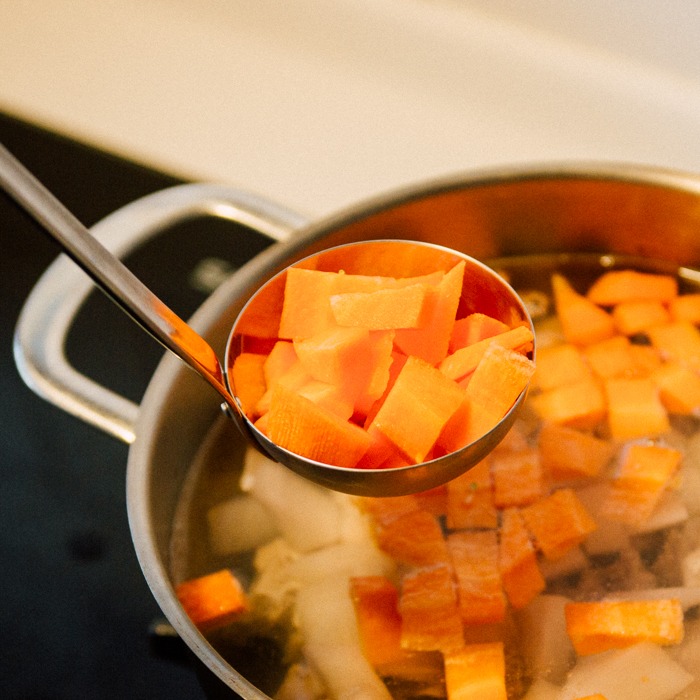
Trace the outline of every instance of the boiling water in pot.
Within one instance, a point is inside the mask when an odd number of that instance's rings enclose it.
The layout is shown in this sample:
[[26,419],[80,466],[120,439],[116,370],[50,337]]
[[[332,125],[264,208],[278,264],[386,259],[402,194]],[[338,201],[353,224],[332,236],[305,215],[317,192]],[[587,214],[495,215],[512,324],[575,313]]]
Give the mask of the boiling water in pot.
[[[671,416],[671,429],[660,442],[684,452],[680,485],[664,512],[657,514],[655,524],[635,529],[620,550],[602,545],[574,549],[575,555],[542,565],[546,586],[541,592],[551,601],[595,601],[609,595],[672,589],[683,599],[685,635],[683,642],[662,652],[676,674],[664,681],[669,689],[678,684],[672,695],[648,695],[653,698],[700,698],[700,620],[697,615],[700,596],[700,416]],[[236,440],[235,427],[223,418],[213,426],[190,471],[181,496],[171,542],[171,576],[175,583],[223,568],[231,568],[247,589],[256,582],[256,558],[279,535],[269,517],[257,503],[248,503],[245,510],[237,510],[243,519],[230,524],[228,531],[211,530],[223,526],[212,518],[218,505],[242,495],[241,484],[243,464],[252,460],[241,440]],[[293,605],[283,611],[254,607],[253,613],[230,625],[207,634],[209,641],[232,666],[267,694],[283,697],[331,697],[319,684],[289,686],[288,669],[304,667],[303,641],[293,624]],[[535,322],[540,348],[548,346],[557,332],[552,320],[551,275],[560,271],[578,290],[585,290],[604,270],[636,268],[658,273],[677,275],[681,293],[700,292],[700,273],[687,269],[679,271],[665,263],[579,254],[548,256],[526,256],[489,262],[493,268],[503,272],[528,305]],[[566,685],[577,673],[571,652],[565,659],[540,659],[537,654],[554,651],[545,638],[556,639],[552,630],[534,628],[534,618],[547,616],[525,607],[500,626],[477,626],[487,641],[501,632],[506,636],[506,672],[509,698],[541,697],[536,692]],[[394,698],[446,697],[441,662],[433,665],[424,654],[422,670],[413,677],[383,677]],[[281,496],[290,512],[306,511],[313,523],[313,504],[297,502],[294,488]],[[537,433],[538,421],[526,407],[517,428],[530,439]],[[334,493],[330,498],[343,501],[342,508],[356,509],[352,497]],[[636,345],[649,342],[640,335],[631,339]],[[293,597],[295,586],[280,585]],[[227,536],[236,544],[227,547]],[[232,452],[231,446],[237,444],[240,450]],[[694,574],[688,570],[697,561]]]

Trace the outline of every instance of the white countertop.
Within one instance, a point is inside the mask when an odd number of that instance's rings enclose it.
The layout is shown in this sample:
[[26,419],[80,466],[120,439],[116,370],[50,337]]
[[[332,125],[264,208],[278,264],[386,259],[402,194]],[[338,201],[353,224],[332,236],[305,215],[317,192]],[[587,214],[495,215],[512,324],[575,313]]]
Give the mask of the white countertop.
[[661,15],[656,2],[503,0],[74,0],[1,0],[0,5],[0,110],[38,122],[108,149],[188,177],[227,182],[267,196],[313,217],[401,185],[469,169],[579,159],[630,161],[700,171],[700,53],[694,30],[700,20],[700,6],[685,0],[667,2]]

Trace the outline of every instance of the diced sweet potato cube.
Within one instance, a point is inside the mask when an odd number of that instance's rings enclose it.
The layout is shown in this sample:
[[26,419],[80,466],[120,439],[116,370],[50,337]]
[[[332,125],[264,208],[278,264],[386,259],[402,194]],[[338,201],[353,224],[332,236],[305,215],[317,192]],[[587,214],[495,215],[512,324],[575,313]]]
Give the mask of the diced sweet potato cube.
[[209,630],[229,624],[248,608],[247,598],[241,584],[229,569],[224,569],[219,571],[196,578],[185,581],[176,586],[176,596],[193,623],[201,630]]
[[344,467],[354,467],[369,447],[371,439],[365,430],[342,419],[278,383],[272,390],[269,410],[267,416],[267,434],[270,439],[281,447],[310,459],[328,464]]
[[413,566],[428,566],[449,561],[449,554],[440,525],[436,517],[427,511],[422,509],[410,511],[392,520],[388,523],[377,527],[375,531],[378,546],[396,561]]
[[486,459],[447,484],[447,528],[452,529],[483,528],[496,528],[498,524],[498,515],[494,502],[492,481],[489,461]]
[[618,335],[590,345],[585,348],[584,356],[589,366],[597,376],[603,379],[620,376],[628,376],[634,364],[634,356],[631,348],[632,344],[626,336]]
[[680,602],[674,599],[655,600],[582,602],[568,603],[565,607],[567,632],[578,655],[586,655],[598,653],[608,650],[624,648],[644,642],[649,642],[665,646],[679,643],[683,637],[683,612]]
[[522,516],[529,531],[534,538],[536,547],[549,559],[557,560],[584,541],[588,535],[598,526],[571,488],[562,488],[521,510]]
[[668,323],[672,318],[667,308],[662,302],[654,300],[644,300],[640,301],[630,301],[617,304],[613,309],[612,314],[617,330],[626,336],[642,333],[652,326]]
[[598,380],[588,378],[578,382],[554,388],[531,396],[528,400],[530,405],[541,419],[583,429],[593,428],[604,419],[607,410],[605,394]]
[[422,679],[439,678],[442,668],[442,660],[437,652],[416,652],[404,649],[400,646],[401,634],[401,617],[398,610],[398,591],[394,584],[386,577],[377,575],[350,578],[350,593],[354,607],[363,651],[370,664],[376,669],[380,676],[400,677],[412,679]]
[[610,337],[615,334],[615,326],[612,316],[589,299],[576,291],[565,277],[555,273],[552,277],[552,286],[556,311],[565,337],[568,342],[578,345],[588,345]]
[[661,402],[669,413],[680,415],[697,415],[700,410],[700,375],[685,366],[675,362],[668,362],[661,366],[651,374],[651,379],[658,389]]
[[506,666],[503,642],[491,642],[480,644],[470,644],[457,651],[444,654],[446,691],[448,700],[507,700],[506,679]]
[[670,428],[667,412],[660,399],[659,391],[652,380],[648,378],[613,378],[604,382],[608,411],[608,423],[611,436],[615,439],[631,439],[644,436],[657,437],[667,432]]
[[482,313],[474,312],[465,317],[455,321],[449,345],[449,353],[453,353],[457,349],[464,347],[485,339],[493,337],[510,329],[504,322]]
[[263,368],[266,359],[265,355],[244,352],[237,356],[232,367],[232,379],[234,388],[244,413],[251,419],[257,417],[256,406],[266,391],[266,386]]
[[676,361],[696,371],[700,371],[700,330],[686,320],[652,327],[646,331],[652,343],[665,361]]
[[414,570],[403,577],[399,601],[399,609],[402,619],[401,644],[402,648],[420,651],[431,651],[438,650],[444,652],[456,651],[464,645],[463,631],[451,565],[438,565],[428,568]]
[[666,446],[651,444],[634,444],[629,446],[611,486],[610,492],[602,505],[602,514],[609,519],[636,525],[643,523],[652,513],[664,492],[668,489],[680,466],[682,455],[680,451]]
[[599,438],[590,433],[556,423],[546,422],[541,427],[538,438],[540,458],[543,469],[555,480],[561,480],[597,477],[613,457],[617,449],[613,442]]
[[415,494],[411,494],[403,496],[370,498],[366,497],[356,499],[361,510],[370,516],[375,527],[384,527],[397,518],[414,511],[423,509]]
[[517,451],[504,451],[493,454],[490,460],[494,492],[494,502],[497,508],[505,508],[530,504],[542,497],[545,491],[539,452],[534,447]]
[[668,307],[671,316],[674,321],[684,321],[689,322],[694,325],[700,324],[700,293],[691,293],[687,294],[682,294],[676,297],[669,302]]
[[545,391],[563,385],[579,382],[590,373],[590,369],[583,359],[581,351],[577,346],[569,343],[561,343],[538,350],[536,368],[532,381],[533,387]]
[[264,366],[264,371],[266,386],[270,387],[292,368],[298,360],[292,341],[277,341],[267,356]]
[[521,514],[517,508],[503,510],[499,532],[499,566],[503,588],[512,607],[517,610],[523,608],[545,588],[546,584],[539,567],[536,553],[531,542],[530,537]]
[[480,624],[500,622],[505,618],[506,604],[500,577],[498,547],[498,538],[496,530],[460,531],[450,534],[446,540],[457,580],[459,608],[462,620],[466,624]]
[[457,385],[438,370],[419,358],[409,357],[375,417],[372,424],[389,438],[404,454],[417,463],[423,461],[432,448],[448,420],[458,409],[464,400],[464,393]]
[[650,300],[666,303],[672,300],[678,294],[678,286],[676,278],[670,275],[649,273],[628,269],[623,270],[611,270],[599,276],[595,282],[589,287],[587,297],[596,304],[603,306],[613,306],[624,302]]

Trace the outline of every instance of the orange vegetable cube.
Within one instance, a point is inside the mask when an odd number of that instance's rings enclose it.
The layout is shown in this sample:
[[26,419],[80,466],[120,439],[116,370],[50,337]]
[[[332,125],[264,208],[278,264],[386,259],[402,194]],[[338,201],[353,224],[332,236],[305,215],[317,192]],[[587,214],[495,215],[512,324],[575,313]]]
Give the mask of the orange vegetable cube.
[[281,447],[310,459],[328,464],[344,467],[354,467],[369,447],[371,439],[365,430],[342,419],[278,383],[272,390],[269,410],[267,416],[267,434],[270,439]]
[[669,413],[680,415],[696,415],[700,410],[700,375],[685,366],[675,362],[668,362],[661,366],[651,374],[651,379],[658,389],[661,402]]
[[583,429],[592,428],[599,424],[606,416],[607,408],[605,395],[599,381],[591,378],[585,378],[578,382],[557,387],[532,396],[528,399],[530,406],[541,419]]
[[479,341],[473,344],[459,349],[444,359],[439,365],[440,370],[451,379],[459,380],[475,371],[478,365],[489,349],[495,345],[511,350],[515,350],[521,347],[529,347],[533,339],[532,331],[524,326],[517,326],[495,336]]
[[601,275],[590,287],[587,294],[588,299],[601,306],[613,306],[625,302],[634,301],[651,300],[663,303],[671,301],[678,293],[678,286],[676,278],[670,275],[648,273],[635,270],[626,269],[624,270],[611,270]]
[[263,395],[256,404],[255,408],[257,415],[264,415],[269,411],[272,392],[275,386],[280,385],[292,391],[297,391],[303,386],[309,383],[313,378],[307,371],[305,367],[298,359],[291,367],[279,375],[268,387]]
[[674,321],[687,321],[694,325],[700,324],[700,293],[689,293],[680,295],[671,300],[668,305],[669,313]]
[[609,494],[602,506],[602,512],[607,518],[633,525],[641,524],[650,516],[665,490],[668,489],[680,466],[682,455],[681,451],[668,447],[649,443],[630,445],[620,466],[617,474],[612,482]]
[[700,330],[687,321],[680,321],[648,328],[647,332],[652,344],[665,361],[676,361],[696,371],[700,371]]
[[202,630],[209,630],[229,624],[248,608],[248,602],[241,584],[229,569],[224,569],[216,572],[182,582],[176,586],[176,596],[187,614],[195,625]]
[[401,617],[398,610],[398,591],[394,584],[385,576],[376,576],[354,577],[350,579],[350,593],[355,611],[361,643],[365,657],[381,676],[404,677],[412,679],[422,679],[439,678],[442,671],[442,658],[437,652],[415,652],[404,649],[400,646],[401,634]]
[[588,345],[610,337],[615,334],[615,325],[612,316],[589,299],[576,291],[565,277],[555,273],[552,277],[552,286],[556,311],[565,337],[568,342],[578,345]]
[[364,497],[356,499],[360,508],[370,516],[375,527],[383,527],[387,525],[397,518],[410,512],[422,509],[418,499],[415,494],[411,494],[403,496],[378,498]]
[[284,299],[280,317],[279,332],[279,339],[305,338],[327,330],[335,325],[330,306],[329,300],[334,288],[336,273],[318,271],[293,267],[286,271],[285,279]]
[[438,285],[432,289],[426,301],[426,315],[420,328],[397,329],[394,343],[404,354],[421,358],[431,365],[435,365],[446,356],[453,329],[463,285],[465,262],[461,261],[446,273]]
[[481,644],[470,644],[457,651],[450,652],[444,655],[446,692],[448,700],[507,700],[506,681],[506,668],[503,642],[490,642]]
[[444,564],[426,568],[414,570],[403,577],[399,601],[399,611],[402,619],[401,644],[402,648],[420,651],[431,651],[438,650],[444,652],[456,651],[464,645],[463,629],[458,607],[457,596],[453,579],[453,572],[450,566]]
[[332,295],[330,299],[331,310],[337,324],[346,327],[360,327],[372,330],[388,330],[402,328],[419,328],[424,318],[429,287],[423,284],[415,284],[410,286],[382,289],[371,292],[351,292]]
[[498,524],[498,515],[494,502],[493,488],[489,460],[482,461],[471,469],[447,484],[447,505],[446,520],[448,529],[485,528],[496,528]]
[[496,454],[492,454],[490,461],[494,493],[494,502],[497,508],[505,508],[530,504],[542,497],[545,492],[541,463],[538,450],[533,447],[517,451],[500,451]]
[[500,622],[505,618],[506,603],[500,577],[498,547],[498,536],[496,530],[481,530],[451,533],[446,540],[457,581],[459,608],[462,620],[466,624],[480,624]]
[[643,642],[649,642],[665,646],[679,643],[683,637],[683,610],[679,601],[675,599],[627,601],[611,601],[568,603],[565,607],[565,612],[567,632],[577,653],[583,655],[599,653],[607,650],[623,648]]
[[437,369],[419,358],[409,357],[371,424],[383,433],[406,455],[415,462],[421,462],[430,451],[448,420],[459,408],[463,401],[464,393],[460,388]]
[[597,525],[572,489],[563,487],[542,499],[522,509],[521,512],[527,528],[534,538],[536,547],[549,559],[559,559],[570,550],[582,543],[590,533],[596,529]]
[[539,349],[537,357],[537,364],[532,383],[533,387],[545,391],[563,385],[580,382],[582,378],[590,374],[590,369],[584,360],[580,348],[567,342]]
[[482,313],[474,312],[465,317],[455,321],[449,345],[449,353],[453,353],[457,349],[464,347],[485,339],[492,337],[509,330],[509,328],[506,323]]
[[536,554],[522,516],[517,508],[503,510],[499,532],[499,566],[503,588],[512,607],[517,610],[523,608],[545,588],[546,584],[539,567]]
[[342,386],[311,379],[298,388],[299,395],[308,399],[317,405],[337,415],[344,420],[349,420],[354,413],[354,405],[351,398]]
[[656,437],[665,433],[670,429],[668,414],[661,401],[659,391],[652,380],[648,378],[612,378],[604,382],[608,411],[608,424],[611,436],[615,439],[631,439],[644,436]]
[[424,509],[410,511],[381,526],[376,527],[375,532],[378,546],[396,561],[413,566],[428,566],[449,561],[449,554],[442,530],[436,517]]
[[597,477],[613,457],[617,449],[615,444],[574,428],[546,421],[541,427],[538,438],[538,445],[542,467],[554,480],[561,480]]
[[613,377],[629,375],[634,364],[634,356],[632,350],[632,345],[626,336],[616,335],[585,347],[584,356],[589,366],[597,376],[604,379]]
[[266,391],[266,385],[263,368],[266,359],[265,355],[243,352],[235,358],[232,370],[232,382],[244,413],[250,418],[256,417],[256,405]]
[[667,308],[662,302],[655,300],[642,300],[640,301],[628,301],[617,304],[613,309],[612,314],[617,330],[626,336],[631,336],[645,331],[650,327],[670,322],[672,318]]

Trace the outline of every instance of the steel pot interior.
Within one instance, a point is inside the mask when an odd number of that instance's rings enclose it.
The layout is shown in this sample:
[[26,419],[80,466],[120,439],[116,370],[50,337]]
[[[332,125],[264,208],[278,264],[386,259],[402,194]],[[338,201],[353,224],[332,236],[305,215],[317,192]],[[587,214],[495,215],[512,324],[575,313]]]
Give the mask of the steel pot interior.
[[[631,167],[580,166],[458,177],[401,191],[375,200],[308,227],[285,242],[272,246],[233,276],[211,296],[190,322],[222,355],[230,328],[244,303],[261,283],[299,258],[330,246],[371,238],[404,238],[431,242],[454,248],[482,260],[536,253],[613,253],[666,261],[671,266],[700,266],[700,178],[671,172]],[[186,643],[216,676],[245,698],[267,697],[234,669],[209,645],[184,614],[173,593],[172,564],[180,543],[173,524],[183,482],[196,453],[220,411],[217,398],[204,382],[172,357],[165,357],[153,378],[141,406],[136,440],[130,452],[127,477],[129,518],[137,553],[147,580],[161,608]]]

